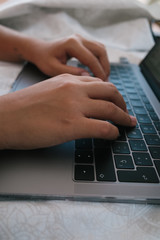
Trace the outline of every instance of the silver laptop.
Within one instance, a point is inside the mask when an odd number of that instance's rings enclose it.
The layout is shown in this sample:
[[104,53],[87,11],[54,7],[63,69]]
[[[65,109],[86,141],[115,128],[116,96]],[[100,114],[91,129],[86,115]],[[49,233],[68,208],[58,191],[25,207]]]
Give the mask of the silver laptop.
[[[138,123],[135,128],[126,128],[119,126],[120,136],[116,141],[107,141],[103,139],[80,139],[52,147],[48,148],[32,150],[4,150],[0,151],[0,199],[64,199],[94,201],[125,202],[132,202],[160,204],[160,42],[156,44],[139,66],[133,65],[123,59],[118,63],[111,64],[111,68],[110,81],[115,84],[125,99],[129,113],[137,117]],[[32,64],[26,63],[22,71],[15,82],[12,91],[15,91],[48,78],[43,74]]]

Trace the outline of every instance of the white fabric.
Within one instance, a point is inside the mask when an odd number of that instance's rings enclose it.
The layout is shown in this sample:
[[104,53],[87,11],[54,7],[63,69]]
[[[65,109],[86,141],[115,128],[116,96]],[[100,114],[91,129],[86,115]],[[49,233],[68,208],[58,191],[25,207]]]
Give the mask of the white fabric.
[[[149,14],[138,6],[134,1],[124,0],[85,0],[85,5],[83,1],[71,0],[10,0],[5,3],[0,5],[0,23],[20,31],[28,35],[45,39],[55,39],[64,37],[76,32],[81,34],[86,37],[100,41],[106,45],[110,61],[118,61],[120,56],[127,56],[131,62],[138,63],[154,43],[146,17],[150,18]],[[130,239],[135,240],[159,240],[160,232],[160,207],[152,205],[97,203],[62,201],[9,201],[0,202],[0,240],[50,240],[48,239],[57,240],[85,240],[99,240],[103,239],[110,240],[126,240]],[[5,94],[10,90],[11,86],[22,67],[22,64],[15,64],[0,62],[0,95]]]

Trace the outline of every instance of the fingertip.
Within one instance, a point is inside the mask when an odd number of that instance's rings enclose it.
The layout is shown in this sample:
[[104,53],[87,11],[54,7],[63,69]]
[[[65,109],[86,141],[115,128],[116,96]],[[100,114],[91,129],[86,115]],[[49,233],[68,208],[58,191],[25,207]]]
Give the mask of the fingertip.
[[81,72],[80,75],[83,76],[90,76],[90,74],[89,73],[84,71],[85,72]]
[[131,126],[135,127],[133,126],[136,126],[137,122],[137,121],[136,117],[135,117],[131,115],[130,114]]

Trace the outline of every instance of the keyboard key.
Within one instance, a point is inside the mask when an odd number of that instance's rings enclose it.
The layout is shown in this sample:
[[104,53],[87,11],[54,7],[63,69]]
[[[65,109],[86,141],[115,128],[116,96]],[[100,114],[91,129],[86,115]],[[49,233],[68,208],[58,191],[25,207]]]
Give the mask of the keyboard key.
[[94,167],[91,165],[75,165],[75,180],[90,181],[94,181]]
[[116,163],[116,167],[119,169],[134,169],[133,161],[131,156],[129,155],[114,155],[115,163]]
[[151,120],[150,120],[149,116],[144,114],[145,115],[141,115],[137,114],[136,116],[139,123],[150,124],[151,124]]
[[145,105],[148,111],[151,112],[153,111],[154,113],[154,110],[151,104],[150,103],[146,103]]
[[144,135],[146,141],[148,145],[160,145],[160,137],[159,139],[158,135]]
[[128,114],[134,116],[134,114],[132,110],[128,110]]
[[156,131],[153,125],[149,124],[144,125],[146,124],[141,124],[140,126],[143,133],[148,134],[156,134]]
[[119,137],[116,139],[119,141],[125,141],[126,139],[125,132],[125,128],[120,126],[117,126],[119,130]]
[[159,183],[159,182],[155,169],[152,167],[137,167],[137,171],[131,170],[133,171],[119,170],[117,172],[119,181],[122,182],[130,182],[147,183]]
[[143,166],[150,166],[154,165],[152,163],[152,161],[149,154],[147,153],[134,152],[133,155],[134,160],[136,165]]
[[143,115],[148,113],[146,111],[145,108],[141,107],[134,107],[134,110],[135,114]]
[[149,150],[153,159],[160,159],[160,147],[149,147]]
[[139,96],[136,94],[131,94],[127,97],[129,97],[129,99],[134,100],[140,100]]
[[109,146],[110,144],[110,142],[104,139],[95,139],[93,140],[94,144],[94,147],[97,148],[105,148]]
[[160,131],[160,122],[154,122],[154,124],[157,130]]
[[154,162],[159,176],[160,176],[160,161],[159,160],[155,160]]
[[93,152],[89,150],[87,151],[86,149],[86,151],[78,149],[75,151],[75,162],[78,163],[93,163]]
[[131,105],[135,107],[143,107],[143,105],[141,101],[142,100],[131,100]]
[[145,103],[149,103],[149,101],[147,97],[146,96],[142,96],[142,101]]
[[75,140],[75,145],[76,149],[92,149],[92,139],[77,139],[79,140]]
[[116,180],[115,172],[114,167],[112,156],[111,150],[109,148],[107,149],[95,149],[95,157],[96,171],[96,175],[97,181],[108,181],[115,182]]
[[130,152],[128,145],[129,144],[125,142],[121,142],[115,141],[114,143],[113,141],[112,148],[114,153],[117,154],[121,153],[122,154],[129,154]]
[[131,106],[127,101],[126,104],[127,110],[131,110],[132,109]]
[[[134,88],[135,84],[134,86],[134,83],[130,82],[128,83],[124,83],[125,88]],[[132,96],[129,96],[130,99],[137,99],[137,96],[138,95],[132,94],[130,95]],[[135,98],[135,97],[136,97],[136,98]]]
[[153,111],[154,112],[150,112],[149,114],[152,120],[155,121],[159,121],[159,119],[156,113]]
[[142,97],[146,96],[144,92],[141,87],[139,88],[137,88],[139,93]]
[[131,129],[127,131],[127,137],[131,139],[142,139],[143,138],[141,133],[139,129],[135,128],[133,129]]
[[147,148],[145,142],[142,140],[129,140],[130,148],[131,146],[132,151],[147,151]]

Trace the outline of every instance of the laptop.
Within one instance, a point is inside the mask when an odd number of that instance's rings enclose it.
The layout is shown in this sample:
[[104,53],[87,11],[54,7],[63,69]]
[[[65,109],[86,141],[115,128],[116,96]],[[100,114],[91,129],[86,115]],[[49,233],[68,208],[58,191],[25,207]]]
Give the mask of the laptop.
[[[123,57],[120,62],[111,64],[111,68],[110,81],[115,84],[125,99],[129,113],[137,117],[138,122],[136,128],[126,128],[119,126],[120,135],[118,139],[114,141],[109,141],[102,139],[80,139],[55,146],[47,148],[31,150],[4,150],[0,151],[0,199],[63,199],[87,201],[101,201],[131,203],[145,203],[160,204],[160,44],[158,41],[139,66],[131,64]],[[12,91],[16,91],[48,78],[44,74],[39,71],[35,66],[30,63],[26,63],[13,86]],[[71,64],[78,65],[85,68],[86,67],[74,60]]]

